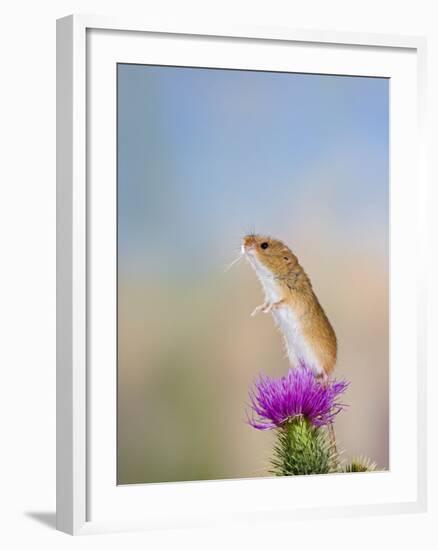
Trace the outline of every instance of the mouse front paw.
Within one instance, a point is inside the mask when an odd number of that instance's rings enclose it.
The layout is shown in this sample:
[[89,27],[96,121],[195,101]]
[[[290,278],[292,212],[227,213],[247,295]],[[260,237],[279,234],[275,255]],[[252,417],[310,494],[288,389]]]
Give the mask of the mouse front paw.
[[265,312],[266,308],[270,305],[265,302],[265,303],[256,307],[251,314],[251,318],[252,317],[256,316],[260,311]]
[[272,310],[277,309],[283,306],[284,306],[285,303],[283,299],[276,302],[272,303],[266,305],[262,310],[265,313],[270,313]]

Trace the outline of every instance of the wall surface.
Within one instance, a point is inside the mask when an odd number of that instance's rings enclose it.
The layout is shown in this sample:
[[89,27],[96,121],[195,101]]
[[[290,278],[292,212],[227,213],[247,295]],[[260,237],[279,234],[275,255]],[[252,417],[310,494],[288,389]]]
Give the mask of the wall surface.
[[[319,525],[301,521],[292,525],[245,526],[221,531],[193,530],[72,538],[54,531],[55,491],[55,113],[55,19],[70,13],[85,13],[138,16],[155,24],[177,22],[182,26],[201,23],[286,26],[301,28],[422,35],[428,38],[429,115],[428,122],[430,182],[437,181],[437,166],[432,144],[437,142],[438,110],[433,98],[438,96],[438,40],[435,2],[427,0],[405,2],[374,0],[352,2],[347,0],[301,2],[273,0],[269,3],[258,0],[187,1],[165,0],[158,1],[68,0],[31,2],[19,0],[3,5],[1,41],[0,136],[2,146],[0,215],[2,263],[0,274],[2,392],[0,398],[1,440],[0,545],[4,548],[91,548],[101,545],[111,549],[126,545],[133,548],[239,548],[273,548],[277,545],[312,548],[368,548],[390,546],[400,548],[433,548],[437,538],[438,494],[436,469],[430,472],[429,513],[419,515],[337,520]],[[431,284],[429,299],[430,332],[429,361],[429,464],[435,464],[438,458],[436,439],[437,400],[433,397],[438,390],[436,369],[431,368],[438,360],[437,350],[432,338],[437,328],[438,295],[435,285]],[[438,276],[435,240],[438,224],[434,209],[437,198],[437,187],[430,185],[430,282],[434,283]]]

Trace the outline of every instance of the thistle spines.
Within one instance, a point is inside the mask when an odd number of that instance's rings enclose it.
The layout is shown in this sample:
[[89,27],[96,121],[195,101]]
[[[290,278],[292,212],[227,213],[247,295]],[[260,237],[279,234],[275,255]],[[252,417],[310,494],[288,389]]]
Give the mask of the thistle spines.
[[308,420],[301,416],[293,419],[277,429],[277,439],[273,451],[273,457],[271,461],[272,469],[270,473],[279,476],[306,475],[331,473],[337,471],[338,466],[337,454],[326,430],[312,425]]

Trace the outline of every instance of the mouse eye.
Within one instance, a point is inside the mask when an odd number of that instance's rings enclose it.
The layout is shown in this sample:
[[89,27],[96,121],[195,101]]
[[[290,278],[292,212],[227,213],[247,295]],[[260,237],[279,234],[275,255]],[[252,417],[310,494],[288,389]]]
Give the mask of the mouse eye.
[[289,258],[285,256],[284,259],[284,260],[288,261]]
[[269,245],[267,242],[262,242],[264,243],[260,243],[262,244],[260,245],[262,249],[267,249]]

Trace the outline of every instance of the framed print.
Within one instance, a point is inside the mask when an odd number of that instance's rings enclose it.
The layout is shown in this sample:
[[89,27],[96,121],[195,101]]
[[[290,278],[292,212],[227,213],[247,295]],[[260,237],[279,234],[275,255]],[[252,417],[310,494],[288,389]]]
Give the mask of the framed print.
[[422,241],[425,187],[422,135],[424,112],[424,40],[417,38],[270,29],[152,29],[134,22],[72,15],[58,21],[57,44],[57,254],[58,300],[57,351],[57,528],[72,534],[117,530],[217,524],[223,522],[423,510],[426,505],[425,423],[425,267]]

